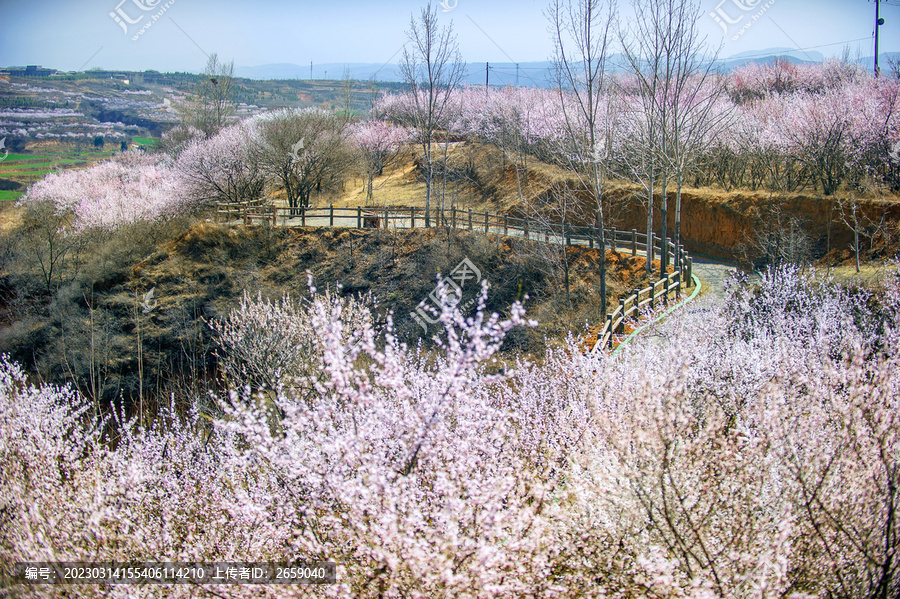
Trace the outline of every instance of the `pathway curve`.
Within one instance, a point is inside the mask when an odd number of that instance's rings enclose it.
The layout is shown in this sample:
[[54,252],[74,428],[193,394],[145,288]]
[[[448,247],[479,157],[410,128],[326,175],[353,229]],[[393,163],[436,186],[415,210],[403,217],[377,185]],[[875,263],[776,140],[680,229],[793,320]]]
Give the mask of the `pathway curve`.
[[732,272],[738,268],[736,264],[701,254],[691,253],[693,261],[693,272],[700,280],[703,286],[701,293],[701,297],[706,297],[711,296],[716,302],[721,301],[725,298],[724,288],[724,284]]
[[[720,303],[725,298],[724,283],[738,265],[702,254],[691,253],[693,274],[700,280],[702,286],[700,296],[716,304]],[[303,217],[278,217],[278,224],[282,226],[295,227],[303,226],[312,227],[326,227],[330,226],[355,228],[359,225],[358,215],[337,213],[332,217],[315,215]],[[524,232],[511,228],[506,232],[501,224],[493,224],[486,229],[476,222],[473,230],[518,237],[524,237]],[[562,235],[547,234],[546,236],[533,230],[532,239],[559,244],[564,244],[566,240]],[[388,221],[391,228],[407,229],[413,226],[411,219],[401,217],[397,218],[393,217]],[[588,245],[588,241],[572,239],[571,243],[579,245]],[[694,308],[701,313],[709,308]],[[641,330],[648,328],[642,325]],[[640,255],[645,252],[639,250]]]

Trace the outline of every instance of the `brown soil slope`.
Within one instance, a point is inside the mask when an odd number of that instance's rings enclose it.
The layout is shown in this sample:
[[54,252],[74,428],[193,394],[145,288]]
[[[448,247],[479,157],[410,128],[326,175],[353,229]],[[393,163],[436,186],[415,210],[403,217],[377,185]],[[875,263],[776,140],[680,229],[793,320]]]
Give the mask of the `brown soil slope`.
[[[765,191],[726,191],[709,188],[684,188],[682,192],[682,235],[689,250],[731,260],[751,259],[760,242],[760,230],[772,238],[795,222],[803,232],[814,259],[828,256],[832,262],[848,259],[852,230],[842,219],[842,202],[844,218],[850,219],[849,193],[843,190],[833,197],[817,195],[813,190],[791,194],[771,194]],[[590,201],[577,177],[561,168],[531,159],[517,167],[513,156],[494,147],[472,142],[452,142],[448,148],[449,165],[446,180],[441,172],[436,175],[431,207],[439,206],[443,195],[444,205],[479,211],[500,212],[559,220],[561,197],[579,198],[568,210],[567,219],[576,224],[584,224],[591,219]],[[900,235],[900,196],[880,198],[862,196],[858,201],[862,248],[872,257],[895,251]],[[411,153],[375,181],[374,206],[424,206],[425,186],[416,151]],[[609,183],[604,207],[608,225],[627,230],[646,231],[646,209],[641,199],[642,189],[637,185],[615,181]],[[344,193],[319,199],[319,203],[354,206],[366,204],[363,179],[357,178],[347,182]],[[669,231],[674,229],[675,190],[669,186]],[[658,231],[660,194],[655,201],[654,218]],[[436,156],[442,154],[444,145],[437,143]]]

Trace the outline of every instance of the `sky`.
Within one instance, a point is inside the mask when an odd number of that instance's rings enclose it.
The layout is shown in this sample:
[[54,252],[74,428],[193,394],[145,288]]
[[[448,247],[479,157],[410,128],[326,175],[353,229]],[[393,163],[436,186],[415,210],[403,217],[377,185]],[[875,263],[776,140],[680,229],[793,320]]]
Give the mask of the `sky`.
[[[418,15],[426,0],[399,0],[388,2],[345,0],[0,0],[0,66],[35,64],[62,70],[111,69],[201,72],[211,52],[239,67],[279,63],[397,63],[413,13]],[[826,55],[838,55],[848,46],[852,56],[872,56],[875,6],[871,0],[701,0],[700,28],[713,47],[721,46],[720,57],[777,47],[811,49]],[[468,62],[524,62],[548,60],[552,51],[546,11],[550,0],[439,0],[435,0],[442,24],[452,24],[463,58]],[[900,52],[900,0],[889,0],[892,5],[881,4],[881,52]],[[620,0],[620,19],[625,26],[633,17],[633,2]]]

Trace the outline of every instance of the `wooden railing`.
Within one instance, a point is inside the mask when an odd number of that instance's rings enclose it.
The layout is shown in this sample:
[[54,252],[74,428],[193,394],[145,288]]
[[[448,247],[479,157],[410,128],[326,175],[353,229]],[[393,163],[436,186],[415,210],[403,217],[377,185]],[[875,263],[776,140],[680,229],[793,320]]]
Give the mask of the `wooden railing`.
[[[616,251],[630,252],[633,257],[638,254],[649,255],[651,262],[667,251],[669,264],[675,266],[675,270],[643,289],[639,289],[619,300],[619,304],[606,318],[589,353],[596,353],[612,346],[616,335],[623,335],[629,321],[637,320],[641,314],[678,300],[693,283],[691,258],[682,247],[667,239],[665,244],[654,234],[649,244],[646,235],[635,230],[625,231],[612,228],[605,230],[603,239],[608,247]],[[345,208],[332,206],[311,208],[294,208],[279,206],[266,202],[240,205],[239,216],[245,224],[268,223],[274,226],[319,226],[361,228],[409,228],[426,227],[425,210],[417,207]],[[501,214],[463,210],[454,207],[448,210],[435,209],[430,213],[429,226],[456,228],[525,238],[548,243],[599,247],[600,231],[596,226],[574,225],[567,223],[551,223]],[[226,205],[225,209],[220,208],[217,214],[231,214],[232,205]]]
[[271,206],[271,199],[263,197],[242,202],[234,203],[218,203],[216,212],[217,218],[224,218],[226,221],[236,219],[243,219],[247,222],[246,218],[248,213],[254,213],[266,210]]

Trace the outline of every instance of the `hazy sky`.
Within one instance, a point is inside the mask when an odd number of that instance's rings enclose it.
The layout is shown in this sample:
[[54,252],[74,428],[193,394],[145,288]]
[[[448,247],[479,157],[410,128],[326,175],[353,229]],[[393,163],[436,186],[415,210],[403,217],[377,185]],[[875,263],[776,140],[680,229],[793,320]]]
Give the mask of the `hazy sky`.
[[[424,2],[411,0],[384,2],[355,0],[295,1],[271,0],[0,0],[0,66],[38,64],[66,71],[93,68],[198,72],[205,66],[206,53],[217,52],[225,61],[233,59],[236,66],[252,66],[270,63],[396,63],[412,13],[418,13]],[[853,55],[873,55],[874,3],[864,0],[702,0],[701,27],[715,45],[723,43],[722,56],[774,47],[798,47],[832,55],[849,46]],[[545,12],[549,0],[443,0],[444,6],[437,5],[442,21],[453,24],[462,54],[467,61],[520,62],[547,60],[551,50]],[[900,0],[891,5],[882,4],[881,51],[900,51]],[[621,19],[626,24],[633,10],[631,2],[621,0]],[[721,23],[732,20],[726,34],[710,13],[716,14]],[[142,25],[153,23],[140,34]]]

